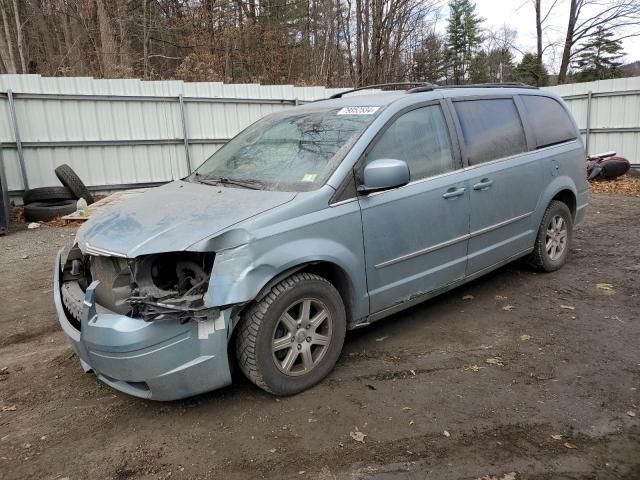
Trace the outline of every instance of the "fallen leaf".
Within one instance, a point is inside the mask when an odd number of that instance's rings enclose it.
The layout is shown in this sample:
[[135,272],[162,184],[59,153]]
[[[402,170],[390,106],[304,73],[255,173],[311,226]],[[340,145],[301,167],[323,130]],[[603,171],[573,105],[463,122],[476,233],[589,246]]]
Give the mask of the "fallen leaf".
[[410,407],[403,407],[403,411],[409,411],[413,409]]
[[470,294],[466,294],[461,298],[464,300],[470,300],[474,299],[474,296]]
[[465,368],[465,370],[469,370],[475,372],[479,372],[483,367],[476,365],[475,364]]
[[550,436],[552,437],[550,438],[553,438],[555,440],[560,440],[562,439],[562,435],[560,434],[554,434]]
[[637,414],[633,411],[628,411],[626,412],[628,416],[633,417],[637,416],[635,415]]
[[16,411],[16,407],[15,405],[13,406],[2,406],[0,410],[3,412],[8,411]]
[[575,310],[575,307],[574,306],[566,305],[560,305],[560,308],[570,310]]
[[360,431],[356,428],[355,432],[350,432],[350,434],[351,438],[358,442],[363,443],[366,441],[364,440],[367,435]]
[[505,311],[512,311],[514,308],[514,306],[510,305],[506,305],[501,308]]
[[274,453],[277,451],[275,450],[277,449],[273,448],[269,450],[270,453]]
[[446,430],[444,430],[443,433],[444,436],[448,438],[450,437],[450,433]]
[[565,448],[570,449],[577,449],[577,446],[570,442],[565,442],[564,445]]
[[596,283],[596,288],[607,291],[612,291],[613,289],[613,285],[608,283],[598,283],[597,285]]
[[523,341],[527,341],[531,339],[531,336],[527,334],[524,334],[520,336],[520,340]]
[[494,357],[496,358],[489,358],[485,360],[485,363],[492,365],[494,365],[503,366],[502,359],[498,357]]

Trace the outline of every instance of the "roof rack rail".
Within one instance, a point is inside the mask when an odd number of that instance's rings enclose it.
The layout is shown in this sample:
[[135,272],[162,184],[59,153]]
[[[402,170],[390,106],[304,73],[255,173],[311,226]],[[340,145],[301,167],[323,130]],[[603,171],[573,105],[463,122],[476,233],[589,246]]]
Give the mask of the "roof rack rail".
[[[471,88],[513,88],[534,89],[538,89],[538,87],[529,85],[521,82],[506,82],[502,83],[481,83],[473,84],[451,85],[438,85],[434,88],[441,89]],[[416,88],[409,90],[408,93],[416,93],[424,90],[420,90],[420,87],[416,87]]]
[[[418,88],[423,89],[419,91],[428,91],[433,90],[439,86],[426,82],[397,82],[395,83],[390,83],[378,84],[360,87],[345,91],[334,94],[329,97],[331,99],[335,99],[340,98],[344,95],[358,91],[370,89],[381,89],[391,87],[406,87],[406,90],[410,91]],[[415,88],[408,88],[412,86]]]

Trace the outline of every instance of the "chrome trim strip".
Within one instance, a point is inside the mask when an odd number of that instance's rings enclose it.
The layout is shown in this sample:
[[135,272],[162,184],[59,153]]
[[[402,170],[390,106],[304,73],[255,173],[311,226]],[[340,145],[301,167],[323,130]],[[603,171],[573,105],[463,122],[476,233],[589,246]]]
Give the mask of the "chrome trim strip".
[[435,251],[478,236],[492,231],[531,216],[533,212],[529,212],[472,232],[429,247],[400,256],[380,263],[375,265],[374,268],[379,269],[413,258]]
[[432,252],[439,249],[444,248],[468,239],[471,237],[468,233],[464,235],[460,236],[449,240],[426,248],[385,261],[375,265],[375,268],[378,269],[406,260]]
[[531,216],[534,212],[530,212],[517,216],[487,227],[471,232],[470,237],[471,238],[487,233],[502,227]]

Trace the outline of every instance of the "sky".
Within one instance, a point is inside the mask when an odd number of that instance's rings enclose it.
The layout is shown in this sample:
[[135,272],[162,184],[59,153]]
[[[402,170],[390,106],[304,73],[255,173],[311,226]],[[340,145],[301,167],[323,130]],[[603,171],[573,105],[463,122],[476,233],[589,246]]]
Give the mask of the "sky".
[[[532,0],[476,0],[476,12],[485,19],[485,26],[493,28],[505,25],[517,30],[518,34],[514,44],[523,52],[536,52],[535,13]],[[560,0],[548,19],[549,27],[545,32],[547,43],[561,40],[564,36],[568,19],[569,4],[567,0]],[[640,60],[640,36],[623,40],[623,45],[626,57],[622,60],[626,63]],[[553,73],[558,71],[563,46],[558,45],[555,56],[553,52],[545,56],[545,62]],[[552,3],[552,0],[542,0],[543,9]],[[445,19],[449,11],[445,6],[442,15]],[[441,28],[446,28],[446,21],[442,23]]]

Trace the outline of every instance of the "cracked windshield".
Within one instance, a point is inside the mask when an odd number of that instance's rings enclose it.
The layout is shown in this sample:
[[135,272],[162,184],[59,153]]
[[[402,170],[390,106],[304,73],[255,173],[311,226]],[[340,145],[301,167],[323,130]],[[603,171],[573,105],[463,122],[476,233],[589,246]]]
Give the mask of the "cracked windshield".
[[307,191],[315,189],[324,183],[355,141],[378,112],[379,107],[346,107],[337,109],[289,111],[268,116],[248,127],[205,161],[192,177],[193,181],[218,185],[230,185],[249,188],[288,191]]

